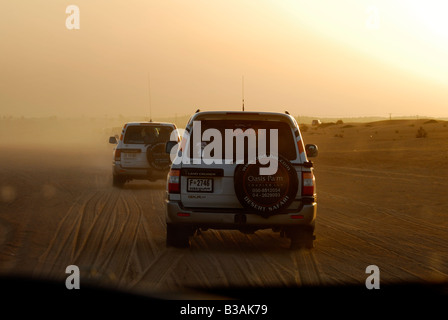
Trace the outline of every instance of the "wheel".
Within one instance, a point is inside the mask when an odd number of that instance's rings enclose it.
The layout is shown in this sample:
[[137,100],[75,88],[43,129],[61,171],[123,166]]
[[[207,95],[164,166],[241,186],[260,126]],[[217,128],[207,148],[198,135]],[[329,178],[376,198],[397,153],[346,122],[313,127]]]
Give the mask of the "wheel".
[[116,187],[120,188],[123,187],[126,181],[126,178],[122,176],[117,175],[113,175],[113,186]]
[[[298,179],[296,170],[288,160],[282,156],[278,156],[277,169],[276,174],[263,176],[259,174],[262,165],[259,162],[240,165],[236,167],[234,175],[234,185],[235,193],[239,201],[243,207],[262,216],[267,218],[271,215],[281,212],[289,207],[296,195],[298,190]],[[259,192],[266,189],[267,191]]]
[[189,248],[190,244],[189,237],[191,233],[189,229],[184,227],[173,225],[171,224],[167,224],[167,228],[166,243],[167,247],[171,247],[170,246],[178,248]]
[[291,241],[290,245],[290,249],[302,249],[300,248],[310,249],[314,248],[314,241],[315,237],[314,232],[314,226],[304,226],[302,227],[298,227],[292,228],[286,231],[287,236],[289,237]]
[[147,161],[150,167],[156,169],[154,170],[162,171],[166,171],[168,172],[171,165],[171,162],[170,155],[165,152],[165,143],[160,142],[153,145],[149,145],[147,148],[146,153]]

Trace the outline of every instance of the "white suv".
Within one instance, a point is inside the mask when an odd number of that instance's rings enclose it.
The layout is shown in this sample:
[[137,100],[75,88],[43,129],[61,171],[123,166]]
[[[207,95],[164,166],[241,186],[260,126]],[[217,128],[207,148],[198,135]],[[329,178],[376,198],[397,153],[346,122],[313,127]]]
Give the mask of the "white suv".
[[313,248],[315,237],[314,233],[317,207],[315,181],[312,162],[307,159],[317,155],[317,146],[312,144],[304,146],[299,127],[295,119],[287,113],[259,112],[210,112],[196,112],[189,120],[181,144],[175,141],[167,142],[166,153],[170,152],[173,161],[167,180],[166,218],[167,230],[167,246],[190,247],[190,238],[197,231],[209,229],[232,229],[247,233],[252,233],[259,229],[271,229],[291,238],[291,248]]
[[[109,143],[118,145],[114,148],[112,169],[113,173],[113,186],[117,187],[121,187],[128,181],[135,179],[155,181],[153,180],[166,179],[167,174],[171,165],[170,158],[165,151],[165,143],[169,141],[173,131],[177,133],[176,127],[173,123],[139,122],[129,122],[124,125],[119,139],[112,137],[109,138]],[[178,136],[176,136],[180,140]]]

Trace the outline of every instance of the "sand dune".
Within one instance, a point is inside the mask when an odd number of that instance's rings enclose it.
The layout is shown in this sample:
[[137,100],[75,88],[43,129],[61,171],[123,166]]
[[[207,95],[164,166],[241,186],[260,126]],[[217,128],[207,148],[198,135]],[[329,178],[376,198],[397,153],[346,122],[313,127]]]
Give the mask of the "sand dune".
[[[216,286],[244,286],[299,285],[365,283],[365,267],[374,264],[380,268],[382,283],[417,281],[448,281],[448,205],[446,201],[448,182],[447,123],[442,121],[414,120],[396,120],[367,123],[348,123],[325,125],[318,128],[302,126],[305,142],[319,145],[319,157],[314,160],[318,194],[317,247],[311,251],[290,252],[287,240],[268,230],[249,235],[231,231],[208,231],[194,238],[190,250],[166,249],[165,244],[164,199],[165,195],[164,182],[132,182],[122,190],[111,188],[111,145],[106,143],[112,127],[100,127],[96,122],[74,123],[70,126],[26,123],[2,128],[2,156],[0,160],[0,271],[4,274],[23,274],[65,280],[65,266],[75,264],[80,267],[82,280],[116,287],[143,290],[176,290],[187,285],[208,288]],[[427,132],[426,138],[415,138],[420,126]],[[38,139],[26,139],[35,131],[42,127]]]

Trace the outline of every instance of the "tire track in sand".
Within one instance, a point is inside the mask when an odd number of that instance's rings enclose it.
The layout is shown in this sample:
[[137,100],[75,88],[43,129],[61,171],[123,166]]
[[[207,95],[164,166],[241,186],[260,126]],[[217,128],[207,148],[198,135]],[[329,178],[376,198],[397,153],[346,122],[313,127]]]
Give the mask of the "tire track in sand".
[[90,194],[86,193],[80,196],[69,208],[59,224],[55,234],[44,253],[39,258],[38,264],[34,270],[34,274],[40,277],[65,277],[65,267],[73,264],[80,267],[82,279],[93,279],[97,282],[120,283],[138,277],[138,273],[143,271],[145,265],[152,260],[156,251],[155,244],[151,240],[144,242],[142,246],[138,244],[146,239],[152,239],[143,217],[143,210],[134,196],[127,194],[125,190],[119,190],[113,189],[113,191],[98,191]]

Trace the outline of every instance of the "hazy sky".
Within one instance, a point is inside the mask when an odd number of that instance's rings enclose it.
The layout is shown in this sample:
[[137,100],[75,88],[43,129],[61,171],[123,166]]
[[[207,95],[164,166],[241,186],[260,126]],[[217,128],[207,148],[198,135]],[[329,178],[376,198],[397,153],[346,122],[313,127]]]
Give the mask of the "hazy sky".
[[[2,0],[0,4],[0,115],[31,116],[85,116],[148,115],[150,86],[152,118],[172,114],[190,114],[198,108],[205,110],[232,109],[241,109],[243,75],[246,110],[289,111],[294,115],[338,116],[407,115],[448,116],[448,2],[444,0],[337,0],[161,0],[157,1],[119,0]],[[80,29],[68,30],[66,7],[73,4],[79,7]]]

